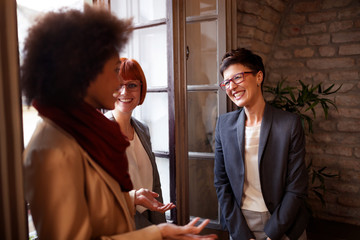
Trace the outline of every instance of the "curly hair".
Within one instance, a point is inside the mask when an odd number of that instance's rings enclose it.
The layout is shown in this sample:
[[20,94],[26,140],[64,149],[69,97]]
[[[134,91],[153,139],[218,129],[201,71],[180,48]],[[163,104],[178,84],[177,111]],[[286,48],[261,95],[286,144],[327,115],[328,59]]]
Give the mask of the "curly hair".
[[220,72],[223,77],[224,70],[225,71],[230,65],[236,64],[240,64],[251,69],[252,70],[257,72],[262,71],[263,75],[263,80],[261,84],[261,88],[262,90],[265,78],[265,70],[263,62],[261,57],[255,54],[251,51],[247,49],[243,48],[237,48],[239,49],[232,50],[228,52],[223,56],[221,65],[220,66]]
[[21,67],[21,85],[27,104],[31,104],[32,100],[36,99],[37,101],[49,104],[62,105],[67,105],[82,101],[86,94],[86,90],[91,82],[96,79],[96,76],[102,72],[105,62],[114,56],[117,56],[127,41],[132,29],[131,20],[121,20],[110,13],[108,11],[86,5],[83,12],[76,10],[62,10],[59,12],[52,12],[48,13],[38,20],[36,24],[30,28],[29,33],[24,46],[24,56],[23,63]]

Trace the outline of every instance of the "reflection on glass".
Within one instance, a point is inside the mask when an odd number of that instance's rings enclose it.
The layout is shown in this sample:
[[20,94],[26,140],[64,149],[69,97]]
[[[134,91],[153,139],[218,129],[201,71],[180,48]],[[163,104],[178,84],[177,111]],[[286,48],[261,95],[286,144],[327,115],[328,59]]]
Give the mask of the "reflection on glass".
[[111,0],[110,3],[111,11],[121,18],[128,18],[133,17],[133,23],[138,24],[146,23],[146,22],[158,19],[165,18],[166,16],[166,0]]
[[167,73],[167,50],[166,25],[162,25],[158,26],[144,29],[138,29],[133,32],[131,41],[129,41],[129,44],[120,55],[122,57],[127,57],[132,58],[138,61],[143,69],[147,80],[148,87],[166,87],[168,74]]
[[212,14],[216,14],[216,0],[186,0],[186,16],[198,16]]
[[214,159],[201,159],[189,158],[189,200],[190,206],[189,210],[191,216],[198,216],[204,218],[208,218],[213,220],[217,220],[218,216],[218,203],[215,189],[213,185],[213,179],[214,175],[213,171],[214,165]]
[[216,92],[207,92],[204,91],[200,92],[188,92],[188,141],[189,145],[188,148],[190,152],[214,152],[215,133],[215,129],[218,109],[217,108],[217,96]]
[[[169,168],[169,160],[168,158],[164,158],[156,157],[156,162],[158,170],[160,177],[161,186],[163,198],[163,201],[165,204],[170,202],[170,184],[169,175],[170,177]],[[170,211],[168,211],[164,214],[166,214],[167,218],[170,218]]]
[[187,45],[189,52],[189,57],[187,61],[187,77],[188,85],[213,84],[217,84],[218,63],[217,60],[217,21],[210,21],[208,22],[202,22],[190,23],[186,25]]
[[133,113],[134,117],[141,121],[145,122],[149,127],[152,145],[153,151],[163,151],[168,152],[169,150],[168,117],[168,93],[152,93],[148,92],[146,96],[145,100],[143,104],[134,109]]

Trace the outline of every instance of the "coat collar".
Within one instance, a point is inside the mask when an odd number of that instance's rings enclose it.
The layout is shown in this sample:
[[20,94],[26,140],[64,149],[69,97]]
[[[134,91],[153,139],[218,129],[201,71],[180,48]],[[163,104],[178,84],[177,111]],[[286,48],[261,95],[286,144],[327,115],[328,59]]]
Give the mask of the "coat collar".
[[258,153],[259,165],[262,158],[266,144],[267,140],[268,139],[272,123],[272,110],[271,106],[267,103],[266,103],[263,117],[260,130],[259,149]]
[[239,116],[237,123],[237,135],[239,147],[240,153],[241,155],[241,159],[244,159],[245,151],[245,147],[244,149],[245,143],[245,126],[246,116],[245,111],[246,110],[242,109]]

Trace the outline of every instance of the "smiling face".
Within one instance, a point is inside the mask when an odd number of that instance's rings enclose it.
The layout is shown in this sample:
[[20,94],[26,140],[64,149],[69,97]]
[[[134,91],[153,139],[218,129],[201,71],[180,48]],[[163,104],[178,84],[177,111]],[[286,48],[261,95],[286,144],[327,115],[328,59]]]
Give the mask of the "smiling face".
[[[229,97],[237,106],[242,107],[250,108],[253,106],[255,106],[258,101],[263,101],[262,91],[260,86],[263,79],[263,75],[261,71],[254,74],[250,73],[244,73],[244,81],[238,85],[231,81],[230,86],[226,91],[226,92]],[[253,70],[241,64],[233,64],[228,67],[223,73],[225,80],[230,79],[237,74],[243,72],[249,72],[253,71]]]
[[115,111],[117,111],[120,113],[124,113],[131,114],[137,105],[139,105],[140,100],[141,96],[141,82],[138,80],[122,80],[120,85],[119,94],[119,95],[115,104]]
[[95,80],[91,82],[87,90],[86,95],[83,100],[95,108],[114,109],[114,104],[117,99],[115,94],[119,88],[119,83],[120,83],[118,74],[120,62],[119,57],[115,55],[105,62],[102,72],[96,76]]

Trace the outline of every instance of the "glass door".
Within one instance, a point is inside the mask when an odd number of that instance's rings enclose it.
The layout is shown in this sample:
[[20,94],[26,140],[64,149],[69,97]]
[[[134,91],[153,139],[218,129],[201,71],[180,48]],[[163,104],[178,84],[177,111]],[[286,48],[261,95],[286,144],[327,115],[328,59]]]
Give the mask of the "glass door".
[[219,214],[217,198],[213,182],[215,129],[217,119],[220,114],[226,112],[226,103],[224,93],[219,90],[218,83],[221,77],[218,69],[221,57],[224,53],[226,48],[225,1],[209,0],[186,0],[186,65],[188,121],[188,132],[189,190],[189,209],[190,217],[195,216],[211,219],[211,224],[213,228],[219,228]]

